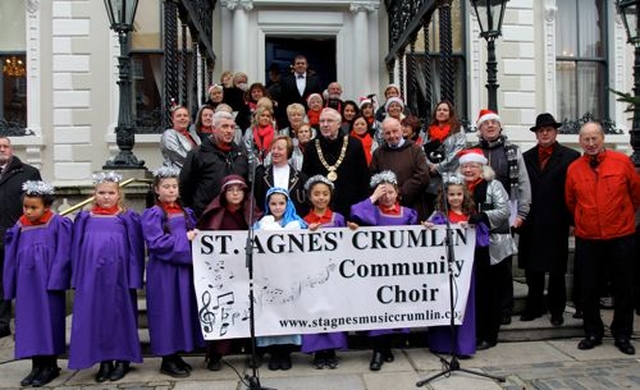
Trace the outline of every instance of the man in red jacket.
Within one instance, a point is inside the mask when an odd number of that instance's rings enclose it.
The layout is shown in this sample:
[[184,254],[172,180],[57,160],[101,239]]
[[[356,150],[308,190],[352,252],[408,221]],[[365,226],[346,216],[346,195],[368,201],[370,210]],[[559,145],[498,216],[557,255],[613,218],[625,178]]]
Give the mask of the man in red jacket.
[[640,206],[640,177],[636,172],[628,156],[604,148],[604,133],[600,123],[588,122],[581,127],[579,138],[580,144],[585,153],[568,167],[566,186],[566,201],[575,223],[576,249],[576,258],[580,263],[580,274],[576,276],[581,278],[585,337],[577,346],[582,350],[591,349],[601,344],[604,330],[599,310],[599,280],[605,267],[610,267],[614,296],[614,315],[611,330],[616,346],[621,352],[631,355],[635,354],[635,347],[629,342],[633,330],[634,286],[634,267],[637,260],[635,237],[635,212]]

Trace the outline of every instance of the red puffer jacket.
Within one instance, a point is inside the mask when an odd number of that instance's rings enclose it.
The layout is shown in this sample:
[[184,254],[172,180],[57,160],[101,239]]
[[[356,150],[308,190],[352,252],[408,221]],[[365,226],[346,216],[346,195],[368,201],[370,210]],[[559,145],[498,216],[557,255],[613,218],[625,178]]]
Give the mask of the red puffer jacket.
[[596,170],[591,168],[589,162],[590,156],[585,155],[573,162],[568,169],[565,187],[566,193],[566,203],[575,221],[575,236],[586,239],[609,239],[626,236],[635,233],[635,210],[640,207],[640,175],[636,172],[628,156],[614,151],[605,151],[599,158],[600,162]]

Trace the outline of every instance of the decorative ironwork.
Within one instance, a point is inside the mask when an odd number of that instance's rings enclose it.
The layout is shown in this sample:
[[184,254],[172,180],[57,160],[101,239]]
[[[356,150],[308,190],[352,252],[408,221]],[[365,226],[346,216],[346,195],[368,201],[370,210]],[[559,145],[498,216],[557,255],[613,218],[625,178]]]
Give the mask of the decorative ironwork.
[[137,116],[134,120],[136,130],[136,134],[159,134],[163,132],[167,127],[163,122],[164,116],[162,110],[159,108],[157,108],[152,111],[146,112],[142,115]]
[[0,136],[26,136],[35,135],[35,132],[33,130],[26,128],[25,124],[18,122],[5,120],[0,118]]
[[179,72],[178,65],[178,58],[177,47],[178,35],[177,30],[178,10],[177,3],[173,0],[165,0],[164,7],[164,81],[164,96],[161,109],[164,114],[162,126],[166,128],[170,127],[171,122],[170,109],[172,99],[178,99],[178,84],[179,86],[178,77]]
[[581,118],[575,119],[571,119],[565,118],[561,121],[562,125],[559,129],[559,134],[579,134],[579,131],[583,124],[590,122],[598,122],[601,124],[605,134],[623,134],[624,132],[622,129],[618,128],[614,120],[609,119],[599,120],[594,117],[592,113],[585,113]]
[[417,114],[418,112],[418,100],[419,96],[418,91],[418,81],[417,77],[418,71],[418,66],[416,57],[415,52],[415,43],[417,38],[417,34],[412,37],[410,44],[410,54],[408,57],[409,63],[410,61],[411,76],[409,81],[409,85],[407,101],[412,113]]
[[192,59],[191,66],[193,83],[192,84],[192,95],[193,99],[191,99],[191,111],[194,115],[197,111],[200,104],[200,96],[198,89],[198,68],[199,60],[198,62],[199,50],[199,46],[197,43],[197,39],[192,39]]
[[441,82],[441,100],[447,100],[451,102],[455,102],[454,95],[453,82],[452,49],[451,5],[451,0],[446,0],[441,2],[439,9],[439,26],[440,48]]
[[187,40],[187,24],[181,19],[181,29],[182,33],[181,40],[181,61],[180,66],[181,70],[180,75],[180,99],[179,103],[187,107],[189,106],[188,89],[188,56],[189,56]]
[[422,21],[422,25],[424,38],[424,55],[423,68],[425,79],[425,88],[424,92],[425,100],[426,111],[424,124],[428,122],[429,115],[429,111],[432,106],[432,92],[431,88],[432,82],[431,61],[430,56],[429,25],[431,21],[430,18],[423,17]]
[[404,82],[405,84],[405,78],[404,74],[405,66],[405,54],[404,47],[402,50],[398,52],[398,68],[399,82],[400,92],[401,96],[403,96],[405,89]]
[[213,40],[213,13],[218,0],[180,0],[180,6],[186,11],[187,15],[188,24],[191,31],[193,39],[198,41],[201,48],[201,54],[211,61],[215,61],[216,57],[212,44]]
[[425,17],[430,20],[437,6],[437,0],[385,0],[389,23],[389,52],[385,58],[388,67],[392,64],[401,48],[406,47],[412,35],[416,33],[421,27],[423,18]]

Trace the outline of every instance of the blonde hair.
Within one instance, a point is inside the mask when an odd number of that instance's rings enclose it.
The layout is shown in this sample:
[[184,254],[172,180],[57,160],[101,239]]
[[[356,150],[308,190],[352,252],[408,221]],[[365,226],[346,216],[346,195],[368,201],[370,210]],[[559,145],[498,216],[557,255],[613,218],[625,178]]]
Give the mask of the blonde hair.
[[95,196],[96,195],[98,186],[107,184],[112,185],[114,185],[118,194],[118,198],[117,205],[119,209],[123,212],[127,210],[127,209],[124,203],[124,199],[125,195],[120,186],[118,182],[109,181],[105,181],[103,182],[98,183],[94,186],[94,198],[93,205],[98,205],[97,203],[97,199]]

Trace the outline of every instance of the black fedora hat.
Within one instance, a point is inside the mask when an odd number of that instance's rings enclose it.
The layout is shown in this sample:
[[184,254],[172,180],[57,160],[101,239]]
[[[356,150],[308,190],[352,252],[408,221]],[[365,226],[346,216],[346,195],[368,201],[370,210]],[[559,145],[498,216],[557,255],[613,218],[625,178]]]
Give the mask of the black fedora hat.
[[556,121],[554,117],[549,113],[542,113],[537,116],[535,126],[534,126],[529,129],[534,132],[538,129],[542,127],[545,127],[550,126],[556,128],[556,129],[562,126],[562,124],[557,122]]

